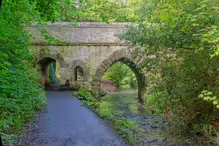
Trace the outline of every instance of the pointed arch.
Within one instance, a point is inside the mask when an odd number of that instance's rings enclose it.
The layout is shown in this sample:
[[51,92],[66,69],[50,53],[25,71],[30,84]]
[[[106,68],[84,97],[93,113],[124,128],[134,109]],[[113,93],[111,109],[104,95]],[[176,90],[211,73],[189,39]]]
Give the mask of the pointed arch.
[[74,70],[75,81],[84,81],[83,70],[83,68],[79,66],[76,66]]
[[[60,69],[63,68],[67,68],[68,66],[68,65],[64,60],[63,56],[59,53],[55,54],[45,53],[40,53],[37,59],[38,59],[37,61],[38,71],[41,72],[42,76],[41,83],[42,86],[46,86],[44,85],[48,84],[48,66],[52,63],[58,63],[60,65]],[[61,77],[61,74],[60,75]]]
[[77,81],[77,77],[78,73],[77,71],[79,71],[76,69],[79,69],[82,74],[83,80],[84,81],[88,81],[88,71],[86,66],[84,62],[85,61],[83,61],[79,59],[80,60],[74,60],[70,69],[71,71],[71,77],[73,81]]
[[92,89],[92,90],[99,99],[100,97],[100,85],[102,78],[104,74],[110,66],[119,61],[127,65],[134,73],[137,79],[138,85],[138,98],[140,102],[143,102],[144,100],[144,95],[146,92],[146,85],[145,76],[141,71],[137,69],[137,66],[133,60],[131,56],[132,55],[126,54],[127,53],[123,50],[119,50],[117,51],[116,51],[111,55],[103,61],[102,62],[98,67],[96,70],[96,71],[91,83]]
[[47,58],[51,58],[50,61],[52,59],[58,62],[59,63],[61,68],[67,68],[68,66],[68,65],[65,61],[63,57],[60,53],[56,53],[58,54],[40,54],[38,58],[38,64],[46,63],[44,62],[45,60],[43,59]]

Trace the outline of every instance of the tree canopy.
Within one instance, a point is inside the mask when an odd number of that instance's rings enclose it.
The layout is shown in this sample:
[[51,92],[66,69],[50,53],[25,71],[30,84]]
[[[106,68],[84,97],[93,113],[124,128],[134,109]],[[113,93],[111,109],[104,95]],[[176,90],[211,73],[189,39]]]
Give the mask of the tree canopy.
[[144,49],[144,55],[154,55],[154,59],[149,59],[145,61],[141,68],[150,73],[147,77],[148,85],[148,92],[146,96],[147,100],[147,108],[158,113],[161,113],[173,120],[177,120],[177,123],[187,123],[191,132],[203,131],[212,129],[211,123],[218,120],[218,116],[214,115],[214,111],[213,109],[218,107],[219,99],[218,86],[218,66],[219,32],[219,17],[218,13],[219,7],[219,1],[215,0],[203,0],[199,1],[195,0],[171,0],[163,1],[153,0],[143,4],[138,13],[139,17],[138,26],[131,29],[121,37],[133,43],[133,45],[141,45]]

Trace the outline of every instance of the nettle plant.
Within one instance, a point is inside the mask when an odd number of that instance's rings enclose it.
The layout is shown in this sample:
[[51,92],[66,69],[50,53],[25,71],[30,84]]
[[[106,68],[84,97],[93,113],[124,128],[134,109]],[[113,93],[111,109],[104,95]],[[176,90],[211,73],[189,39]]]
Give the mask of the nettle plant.
[[210,102],[218,108],[219,108],[219,98],[212,93],[212,92],[207,90],[203,90],[199,95],[198,97],[208,102]]

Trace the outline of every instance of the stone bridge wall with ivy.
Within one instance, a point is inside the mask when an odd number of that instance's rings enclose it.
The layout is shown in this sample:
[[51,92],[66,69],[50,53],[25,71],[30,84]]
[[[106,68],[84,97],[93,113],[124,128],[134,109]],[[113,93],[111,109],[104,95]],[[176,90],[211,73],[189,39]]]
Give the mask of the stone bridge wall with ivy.
[[[139,64],[141,60],[140,54],[136,56],[136,53],[132,53],[140,48],[133,48],[126,42],[119,39],[121,33],[125,32],[127,23],[115,23],[111,24],[97,23],[78,23],[76,26],[72,23],[65,22],[61,23],[48,24],[44,29],[41,27],[37,28],[36,26],[26,27],[30,32],[32,37],[31,42],[32,44],[31,49],[36,59],[37,66],[43,77],[45,72],[45,71],[48,66],[48,64],[55,61],[59,63],[60,67],[60,81],[63,85],[67,79],[71,81],[73,85],[75,81],[75,72],[74,74],[75,67],[80,66],[83,70],[84,82],[86,82],[90,89],[95,91],[98,94],[100,86],[99,87],[100,81],[105,71],[115,62],[120,61],[128,65],[135,73],[140,85],[143,87],[140,91],[145,93],[144,79],[143,75],[136,69]],[[48,37],[46,36],[52,36],[52,39]],[[44,36],[40,33],[43,32]]]

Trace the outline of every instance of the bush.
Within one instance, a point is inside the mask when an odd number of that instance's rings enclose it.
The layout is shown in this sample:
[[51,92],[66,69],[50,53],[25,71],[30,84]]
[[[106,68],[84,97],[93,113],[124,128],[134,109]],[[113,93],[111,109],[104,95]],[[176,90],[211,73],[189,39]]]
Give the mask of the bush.
[[33,11],[31,11],[32,5],[27,0],[23,0],[18,2],[5,1],[3,6],[0,12],[0,45],[0,85],[0,135],[2,135],[3,141],[8,144],[14,138],[21,133],[22,128],[26,125],[24,124],[28,122],[35,116],[35,112],[42,109],[45,105],[45,95],[44,91],[40,87],[37,72],[34,68],[32,56],[30,52],[29,43],[28,32],[26,32],[23,25],[27,22],[32,18]]
[[[125,35],[122,35],[123,38],[130,41],[135,45],[139,45],[143,47],[145,56],[154,56],[148,59],[142,64],[141,69],[147,71],[148,94],[147,92],[146,98],[148,98],[146,108],[150,109],[154,112],[165,115],[168,119],[175,120],[178,125],[187,125],[190,132],[196,131],[203,126],[196,126],[199,125],[210,125],[204,127],[211,127],[212,122],[217,121],[218,117],[213,114],[214,110],[218,104],[219,96],[218,64],[219,24],[218,20],[219,16],[217,12],[219,4],[217,0],[204,0],[200,1],[196,0],[185,0],[179,1],[175,0],[163,1],[158,1],[154,0],[149,2],[145,2],[140,9],[139,14],[139,25],[130,29]],[[205,90],[210,93],[212,93],[211,96],[206,96]],[[201,131],[205,131],[207,130],[199,129]]]
[[[206,131],[206,127],[209,127],[215,134],[216,128],[211,126],[212,122],[217,121],[219,117],[214,114],[214,109],[218,103],[219,98],[219,90],[218,73],[217,59],[211,59],[208,52],[204,51],[196,53],[192,51],[190,52],[177,52],[177,56],[173,57],[158,57],[157,60],[158,66],[157,64],[149,65],[147,69],[152,72],[147,78],[149,91],[146,96],[147,100],[146,108],[151,111],[161,114],[165,115],[169,119],[178,124],[180,130],[183,130],[180,128],[186,128],[189,132],[200,133],[207,135],[211,137],[212,136],[202,132]],[[204,127],[200,125],[209,125]]]

